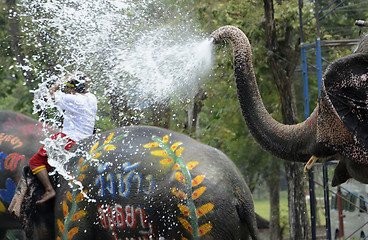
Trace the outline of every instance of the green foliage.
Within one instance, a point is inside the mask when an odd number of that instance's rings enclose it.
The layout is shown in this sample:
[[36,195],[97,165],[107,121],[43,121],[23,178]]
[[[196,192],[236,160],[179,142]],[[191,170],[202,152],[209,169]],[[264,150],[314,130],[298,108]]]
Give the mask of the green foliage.
[[[232,50],[230,44],[225,47],[217,48],[215,53],[216,63],[212,74],[204,87],[207,94],[207,98],[204,102],[204,106],[200,115],[200,140],[221,150],[227,154],[235,163],[239,167],[251,189],[255,187],[260,177],[264,172],[265,167],[271,158],[270,155],[260,148],[248,131],[243,120],[236,93],[236,89],[232,66]],[[221,26],[230,24],[238,27],[244,31],[252,44],[254,69],[258,80],[260,90],[265,105],[268,110],[275,118],[280,119],[280,111],[279,97],[276,89],[273,84],[271,75],[264,57],[268,51],[264,47],[264,31],[262,27],[263,17],[263,3],[254,1],[227,1],[226,3],[218,1],[208,1],[207,3],[200,1],[197,13],[199,19],[204,20],[203,28],[213,30]]]
[[[280,220],[280,224],[283,229],[284,227],[284,233],[288,233],[288,224],[289,226],[288,217],[288,205],[287,192],[280,192]],[[269,200],[261,200],[255,199],[254,201],[255,209],[256,213],[260,215],[262,217],[268,220],[270,220],[270,204]]]
[[17,68],[16,54],[12,46],[12,39],[10,35],[11,28],[9,20],[8,6],[2,1],[0,4],[0,22],[1,26],[0,31],[0,91],[0,110],[12,110],[26,114],[31,116],[32,110],[32,97],[29,91],[30,90],[28,86],[23,83],[25,83],[25,79],[22,72]]
[[5,95],[1,97],[0,98],[0,110],[12,110],[23,113],[27,115],[32,115],[32,97],[27,86],[23,85],[22,81],[18,80],[14,80],[13,82],[2,81],[2,85],[6,86],[8,84],[13,86],[10,91],[10,94]]

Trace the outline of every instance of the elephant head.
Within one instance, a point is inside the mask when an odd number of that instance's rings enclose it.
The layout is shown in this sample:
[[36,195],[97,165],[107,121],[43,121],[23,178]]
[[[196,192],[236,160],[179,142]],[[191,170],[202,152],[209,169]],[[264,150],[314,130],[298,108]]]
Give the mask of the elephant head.
[[368,55],[367,36],[362,42],[355,53],[337,60],[328,66],[325,72],[318,104],[311,115],[304,122],[294,125],[285,125],[272,118],[263,105],[256,81],[252,63],[252,53],[250,44],[245,34],[238,28],[231,26],[225,26],[214,31],[211,35],[215,44],[219,44],[226,40],[232,43],[234,58],[234,70],[239,101],[244,119],[253,137],[262,147],[273,155],[282,159],[290,161],[306,162],[310,159],[321,159],[325,161],[335,159],[339,160],[332,183],[333,186],[341,184],[351,177],[363,183],[368,183],[368,91],[367,87],[368,75]]
[[[36,239],[163,239],[194,239],[198,240],[215,239],[257,239],[257,230],[252,195],[244,180],[231,160],[218,150],[198,142],[185,135],[161,128],[146,126],[128,126],[91,136],[78,142],[70,151],[71,157],[64,162],[62,172],[68,173],[58,178],[54,203],[47,211],[54,214],[38,213],[34,227],[38,235]],[[11,220],[10,215],[7,211],[10,200],[16,191],[15,187],[21,174],[22,167],[28,163],[28,159],[39,149],[41,136],[38,122],[15,112],[0,111],[0,137],[0,152],[4,157],[0,159],[0,235],[12,226],[3,225]],[[50,152],[49,157],[58,155]],[[36,208],[46,207],[41,204]],[[39,224],[38,219],[44,222]]]

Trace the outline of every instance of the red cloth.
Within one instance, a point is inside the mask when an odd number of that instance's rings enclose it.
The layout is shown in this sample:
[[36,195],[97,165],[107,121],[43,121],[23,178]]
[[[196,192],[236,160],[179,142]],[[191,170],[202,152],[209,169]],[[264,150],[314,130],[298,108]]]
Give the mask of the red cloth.
[[[41,171],[45,169],[49,171],[51,167],[48,163],[48,158],[46,150],[44,148],[44,144],[35,155],[30,159],[29,164],[33,174],[36,174]],[[52,136],[53,137],[50,138],[55,140],[60,134],[61,138],[67,137],[67,142],[66,147],[65,145],[65,150],[69,150],[76,142],[73,140],[69,138],[64,134],[64,133],[60,132]]]

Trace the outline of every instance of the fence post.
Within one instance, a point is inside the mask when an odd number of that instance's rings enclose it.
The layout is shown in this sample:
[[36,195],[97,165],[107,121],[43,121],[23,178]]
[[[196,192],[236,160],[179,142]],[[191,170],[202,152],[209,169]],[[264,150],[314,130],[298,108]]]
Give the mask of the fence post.
[[343,238],[344,236],[344,228],[343,217],[342,204],[342,200],[341,195],[342,195],[341,191],[341,187],[339,186],[337,186],[337,205],[338,211],[339,229],[339,238]]

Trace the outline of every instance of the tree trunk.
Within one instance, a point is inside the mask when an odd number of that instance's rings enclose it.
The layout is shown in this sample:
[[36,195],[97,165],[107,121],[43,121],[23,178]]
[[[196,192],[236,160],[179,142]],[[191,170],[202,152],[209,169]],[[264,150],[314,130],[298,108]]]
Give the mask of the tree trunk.
[[191,105],[188,107],[187,112],[187,124],[186,129],[187,127],[188,132],[191,136],[196,135],[194,136],[199,136],[199,113],[200,113],[203,106],[203,102],[206,98],[207,97],[203,89],[200,89],[196,95],[192,100]]
[[[292,31],[291,27],[286,27],[284,37],[281,45],[278,40],[276,34],[276,26],[274,18],[274,13],[273,0],[264,0],[264,6],[266,22],[265,28],[266,40],[266,47],[269,51],[269,60],[272,73],[280,95],[283,121],[286,124],[294,124],[298,122],[293,77],[294,71],[300,55],[299,43],[295,44],[294,48],[291,47],[291,41]],[[304,239],[308,239],[309,225],[305,199],[303,166],[299,163],[285,161],[285,169],[287,178],[288,192],[289,219],[290,233],[290,239],[300,240]],[[282,60],[279,56],[289,60],[287,61]]]
[[267,183],[270,193],[270,240],[278,240],[282,239],[282,232],[280,226],[280,161],[276,160],[273,157],[273,161],[270,164],[270,174]]
[[154,103],[151,107],[152,115],[152,121],[154,126],[156,126],[168,129],[170,125],[171,111],[170,106],[169,108],[168,100],[166,100],[166,101]]
[[310,235],[310,226],[308,221],[308,217],[305,198],[305,190],[303,167],[303,163],[291,162],[285,162],[285,171],[288,187],[288,201],[289,213],[290,239],[296,240],[303,239],[309,239]]

